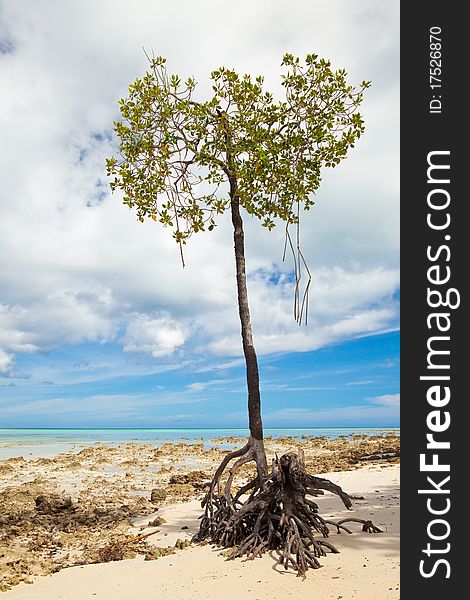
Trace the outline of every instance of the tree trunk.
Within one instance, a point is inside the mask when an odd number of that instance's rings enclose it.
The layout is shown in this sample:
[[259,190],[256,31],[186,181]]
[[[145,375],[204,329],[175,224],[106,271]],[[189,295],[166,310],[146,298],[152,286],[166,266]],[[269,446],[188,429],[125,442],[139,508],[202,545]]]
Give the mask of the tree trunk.
[[[208,539],[213,543],[233,550],[228,558],[245,556],[252,559],[268,551],[278,553],[278,562],[287,569],[290,565],[296,570],[298,575],[304,576],[308,568],[319,568],[318,557],[325,555],[325,548],[337,553],[336,548],[324,539],[316,539],[313,532],[320,533],[325,539],[329,534],[328,524],[334,525],[339,533],[341,529],[351,533],[343,524],[349,521],[363,523],[363,531],[380,532],[370,521],[355,518],[342,520],[336,523],[323,519],[318,513],[318,505],[305,496],[316,496],[327,490],[339,495],[346,507],[351,508],[351,499],[340,487],[323,478],[311,476],[306,472],[303,451],[299,450],[299,454],[286,454],[273,460],[272,470],[268,475],[263,436],[258,367],[252,332],[247,289],[243,224],[240,212],[240,200],[235,172],[233,168],[230,134],[226,126],[227,156],[226,172],[230,185],[230,200],[234,239],[238,304],[242,340],[246,366],[250,437],[244,446],[225,455],[213,478],[208,491],[201,504],[204,509],[199,529],[193,540],[200,543]],[[243,465],[255,460],[257,468],[257,477],[245,483],[236,492],[231,488],[235,477]]]
[[241,324],[241,334],[246,366],[250,438],[250,442],[255,452],[258,474],[261,479],[266,477],[267,471],[267,466],[263,440],[263,429],[262,424],[258,364],[253,339],[249,307],[246,277],[245,256],[243,223],[240,213],[240,205],[236,179],[233,175],[229,178],[230,184],[231,214],[234,233],[234,242],[239,316]]
[[[227,154],[227,173],[230,184],[231,213],[234,235],[238,304],[244,355],[246,365],[250,438],[244,446],[225,455],[213,478],[208,491],[201,504],[204,509],[199,529],[193,540],[200,543],[208,539],[213,543],[232,550],[228,558],[245,557],[252,559],[268,551],[278,553],[278,562],[287,569],[291,565],[301,577],[308,569],[321,567],[318,558],[325,555],[325,548],[336,553],[337,549],[325,539],[316,539],[314,532],[325,538],[329,535],[328,524],[336,526],[338,533],[342,530],[352,533],[344,524],[349,521],[362,523],[364,532],[381,532],[370,521],[356,518],[346,518],[336,523],[322,518],[318,513],[318,505],[305,496],[316,496],[327,490],[339,496],[347,508],[351,508],[351,499],[340,487],[325,479],[309,475],[306,471],[303,451],[299,450],[298,455],[290,453],[273,460],[272,471],[268,474],[263,438],[258,367],[253,340],[247,290],[243,226],[236,177],[232,168],[229,148]],[[254,460],[257,467],[257,476],[234,491],[231,487],[239,468]]]

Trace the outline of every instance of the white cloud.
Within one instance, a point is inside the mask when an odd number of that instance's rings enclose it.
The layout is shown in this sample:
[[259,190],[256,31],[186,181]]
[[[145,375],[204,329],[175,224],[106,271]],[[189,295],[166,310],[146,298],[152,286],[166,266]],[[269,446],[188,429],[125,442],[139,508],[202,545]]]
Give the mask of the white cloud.
[[12,357],[3,350],[0,347],[0,373],[7,373],[11,364],[11,361]]
[[116,419],[120,420],[128,417],[144,419],[151,411],[159,412],[159,407],[168,406],[197,404],[206,399],[201,396],[197,397],[187,394],[181,394],[169,392],[165,393],[160,392],[155,393],[127,394],[100,394],[82,397],[57,397],[40,400],[30,400],[20,403],[0,403],[0,414],[1,418],[16,417],[29,417],[49,415],[52,420],[63,417],[74,417],[74,422],[82,420],[109,419],[110,414]]
[[103,341],[113,338],[116,333],[116,325],[109,317],[113,303],[108,294],[97,294],[90,290],[76,293],[66,291],[48,295],[35,302],[25,305],[17,304],[12,306],[0,305],[0,344],[5,348],[13,352],[33,352],[39,349],[48,349],[64,344],[75,344],[85,341]]
[[220,390],[233,392],[235,390],[231,387],[231,384],[241,382],[237,379],[229,379],[225,378],[223,379],[215,379],[206,381],[194,382],[186,386],[186,391],[192,393],[192,392],[199,393],[211,387],[214,388],[214,387]]
[[332,58],[334,65],[347,67],[353,81],[374,80],[363,107],[368,131],[342,166],[325,174],[316,207],[302,219],[303,248],[313,275],[309,329],[299,329],[292,318],[292,285],[284,278],[277,287],[269,284],[274,262],[279,262],[283,245],[282,227],[268,234],[252,219],[246,219],[247,259],[254,330],[259,353],[310,349],[351,337],[383,331],[396,325],[397,308],[391,297],[398,283],[398,3],[340,1],[333,3],[295,1],[287,13],[282,1],[239,2],[236,11],[211,2],[163,3],[141,0],[28,3],[20,1],[2,3],[2,35],[7,52],[0,53],[0,126],[2,133],[0,148],[0,326],[0,368],[10,368],[13,355],[88,341],[120,340],[126,351],[146,352],[158,359],[184,347],[194,337],[202,350],[229,356],[240,355],[240,334],[236,308],[232,236],[227,214],[213,234],[196,236],[187,247],[187,268],[182,271],[177,250],[169,232],[152,223],[140,224],[107,188],[104,160],[116,150],[109,134],[118,113],[117,98],[125,94],[127,85],[147,67],[141,46],[167,56],[171,70],[195,75],[203,95],[209,88],[208,73],[221,63],[266,76],[267,85],[279,89],[279,62],[285,50],[302,55],[312,50]]
[[379,425],[386,425],[399,420],[399,394],[391,394],[368,399],[370,403],[362,405],[341,406],[324,408],[320,409],[291,407],[266,413],[264,420],[266,425],[283,423],[288,426],[310,423],[320,426],[330,424],[340,425],[345,424],[359,426],[363,423],[375,423]]
[[398,408],[400,405],[400,394],[389,394],[380,396],[369,399],[373,404],[377,404],[381,406],[393,408]]
[[183,326],[166,315],[154,318],[147,315],[136,315],[133,319],[128,322],[125,335],[122,341],[124,350],[128,352],[144,352],[149,353],[156,358],[170,355],[178,348],[184,344],[187,334]]
[[[366,271],[357,269],[350,271],[337,267],[333,269],[323,267],[314,272],[310,293],[309,325],[298,327],[293,318],[293,284],[285,277],[281,277],[277,285],[269,284],[270,272],[258,273],[249,280],[249,294],[252,306],[253,326],[258,351],[262,354],[273,352],[311,350],[346,339],[388,330],[397,326],[398,307],[393,295],[399,284],[399,270],[372,269]],[[209,344],[211,351],[220,355],[240,355],[240,334],[234,302],[218,314],[204,315],[204,325],[212,340]]]

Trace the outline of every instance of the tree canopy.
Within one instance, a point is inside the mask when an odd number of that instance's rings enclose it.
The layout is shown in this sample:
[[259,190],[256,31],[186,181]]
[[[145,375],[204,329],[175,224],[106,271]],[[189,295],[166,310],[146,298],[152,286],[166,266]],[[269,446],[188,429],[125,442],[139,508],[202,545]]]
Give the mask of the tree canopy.
[[345,69],[333,70],[329,61],[309,53],[304,62],[290,54],[285,54],[282,61],[281,83],[285,91],[285,99],[276,100],[273,94],[263,89],[263,76],[241,75],[222,66],[211,73],[213,96],[208,99],[195,101],[196,80],[190,76],[184,83],[177,74],[168,74],[165,57],[149,58],[149,70],[129,86],[129,97],[119,100],[122,120],[114,123],[120,142],[119,156],[107,160],[108,174],[112,176],[111,188],[122,190],[124,203],[135,210],[140,221],[149,218],[173,229],[173,236],[181,246],[194,233],[214,228],[217,216],[229,207],[228,183],[231,177],[235,179],[241,207],[260,220],[265,228],[274,228],[276,217],[289,224],[298,222],[299,208],[309,209],[314,203],[313,197],[320,184],[322,167],[334,167],[344,159],[364,130],[364,121],[358,109],[369,82],[363,81],[358,89],[347,83]]

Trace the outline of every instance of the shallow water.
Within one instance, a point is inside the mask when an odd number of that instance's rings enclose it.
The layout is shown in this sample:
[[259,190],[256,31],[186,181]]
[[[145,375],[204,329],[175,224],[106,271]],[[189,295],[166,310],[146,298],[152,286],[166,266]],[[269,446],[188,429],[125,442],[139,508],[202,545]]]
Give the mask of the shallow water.
[[[247,429],[143,429],[112,428],[108,429],[0,429],[0,459],[22,456],[26,459],[41,457],[52,457],[62,452],[78,450],[97,443],[103,443],[112,445],[133,442],[157,445],[167,442],[203,443],[209,446],[215,444],[210,440],[232,437],[245,437],[249,434]],[[302,436],[335,438],[357,434],[366,434],[371,435],[390,432],[397,432],[397,428],[340,428],[272,429],[266,428],[264,436],[301,438]],[[217,442],[218,447],[230,447],[230,443],[223,443]]]

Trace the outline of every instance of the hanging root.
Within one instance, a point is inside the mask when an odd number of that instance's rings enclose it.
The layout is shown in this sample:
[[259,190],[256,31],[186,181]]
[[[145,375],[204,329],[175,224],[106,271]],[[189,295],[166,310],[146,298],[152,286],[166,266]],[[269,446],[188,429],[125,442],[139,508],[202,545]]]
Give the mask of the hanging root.
[[[348,510],[352,505],[351,498],[338,486],[326,479],[309,475],[305,469],[303,452],[286,454],[273,460],[273,469],[266,478],[262,476],[264,461],[264,450],[251,438],[244,447],[228,454],[217,470],[208,492],[201,504],[205,511],[201,518],[200,529],[193,539],[198,542],[206,540],[219,546],[233,549],[228,560],[243,556],[252,560],[267,551],[277,552],[278,563],[286,569],[290,567],[297,571],[298,576],[304,576],[309,567],[315,569],[321,566],[319,558],[326,555],[326,549],[333,553],[339,552],[331,543],[325,540],[329,534],[328,525],[333,525],[340,532],[352,533],[343,523],[356,522],[363,525],[362,530],[371,533],[381,532],[371,521],[354,518],[348,518],[335,522],[325,520],[318,513],[318,505],[306,496],[322,495],[327,490],[339,496]],[[251,461],[257,462],[258,476],[232,495],[231,487],[233,480],[240,467]],[[237,459],[226,475],[226,481],[222,487],[222,477],[229,463]]]

